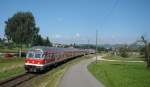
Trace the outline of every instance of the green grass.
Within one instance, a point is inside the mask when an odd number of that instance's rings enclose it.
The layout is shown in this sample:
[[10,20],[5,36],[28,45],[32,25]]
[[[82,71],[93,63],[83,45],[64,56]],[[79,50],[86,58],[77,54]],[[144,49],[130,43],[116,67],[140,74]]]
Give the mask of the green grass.
[[3,53],[11,53],[18,52],[18,50],[16,49],[6,49],[8,48],[2,49],[0,47],[0,52]]
[[18,68],[6,71],[2,72],[0,72],[0,80],[1,80],[15,76],[24,72],[25,72],[24,68],[20,67],[18,67]]
[[130,56],[125,58],[120,56],[115,56],[111,54],[106,54],[102,57],[105,59],[118,60],[131,61],[144,61],[144,56],[140,55],[128,55]]
[[[21,49],[19,48],[15,47],[17,48],[13,48],[9,49],[11,48],[7,48],[3,47],[5,48],[0,48],[0,53],[15,53],[19,51]],[[25,51],[29,48],[22,48],[22,51]]]
[[96,64],[92,64],[88,66],[89,71],[100,81],[105,85],[107,86],[105,87],[150,87],[150,70],[146,68],[146,64],[144,63],[131,63],[119,62],[115,62],[101,61]]
[[25,71],[23,67],[24,63],[24,59],[22,58],[13,58],[9,59],[1,58],[0,61],[0,80],[8,78],[16,75],[24,72]]
[[0,68],[9,67],[12,65],[19,64],[23,64],[24,63],[24,59],[22,58],[15,58],[11,57],[13,58],[1,58],[0,61]]

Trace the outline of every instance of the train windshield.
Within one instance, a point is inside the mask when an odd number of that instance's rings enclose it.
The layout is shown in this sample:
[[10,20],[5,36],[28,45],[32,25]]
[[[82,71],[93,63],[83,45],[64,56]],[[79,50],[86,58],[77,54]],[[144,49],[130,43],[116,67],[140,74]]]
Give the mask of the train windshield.
[[42,54],[40,53],[36,53],[35,56],[35,58],[42,58]]
[[36,52],[30,52],[28,53],[27,54],[27,58],[43,58],[43,57],[42,53]]

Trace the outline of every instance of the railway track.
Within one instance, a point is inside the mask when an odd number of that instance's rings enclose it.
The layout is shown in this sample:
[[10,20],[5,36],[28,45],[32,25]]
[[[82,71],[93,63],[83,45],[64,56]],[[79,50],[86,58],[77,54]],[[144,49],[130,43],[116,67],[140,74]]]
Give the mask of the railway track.
[[24,73],[22,74],[21,74],[17,76],[9,78],[5,80],[0,81],[0,87],[16,87],[16,86],[21,84],[35,77],[37,75],[28,73]]

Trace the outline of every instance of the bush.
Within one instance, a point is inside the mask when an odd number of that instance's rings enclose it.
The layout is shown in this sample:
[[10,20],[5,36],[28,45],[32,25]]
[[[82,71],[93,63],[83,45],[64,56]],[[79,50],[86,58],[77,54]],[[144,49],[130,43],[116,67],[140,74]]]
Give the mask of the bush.
[[9,53],[6,53],[5,56],[5,58],[13,57],[13,55]]
[[[26,57],[26,52],[21,52],[21,57]],[[15,53],[14,57],[15,56],[19,57],[19,52]]]
[[119,53],[120,51],[120,56],[126,58],[124,57],[128,57],[128,53],[127,50],[128,52],[127,48],[123,47],[121,49],[120,47]]

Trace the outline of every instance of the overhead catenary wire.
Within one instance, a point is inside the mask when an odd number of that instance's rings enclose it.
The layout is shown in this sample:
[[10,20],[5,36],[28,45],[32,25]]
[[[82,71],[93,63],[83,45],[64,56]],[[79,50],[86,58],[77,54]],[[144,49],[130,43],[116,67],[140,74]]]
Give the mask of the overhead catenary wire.
[[108,13],[104,16],[103,20],[104,20],[102,24],[100,26],[101,29],[103,29],[104,25],[108,22],[109,18],[113,13],[117,6],[119,2],[119,0],[114,0],[114,3],[111,9],[106,12]]
[[[114,4],[110,10],[109,9],[108,14],[106,14],[105,18],[104,16],[104,21],[102,25],[101,23],[101,29],[103,29],[104,23],[105,25],[108,20],[110,16],[111,15],[118,4],[118,1],[120,0],[115,0]],[[96,28],[96,45],[95,49],[96,53],[95,51],[96,57],[96,64],[97,62],[97,51],[98,39],[98,30]]]

